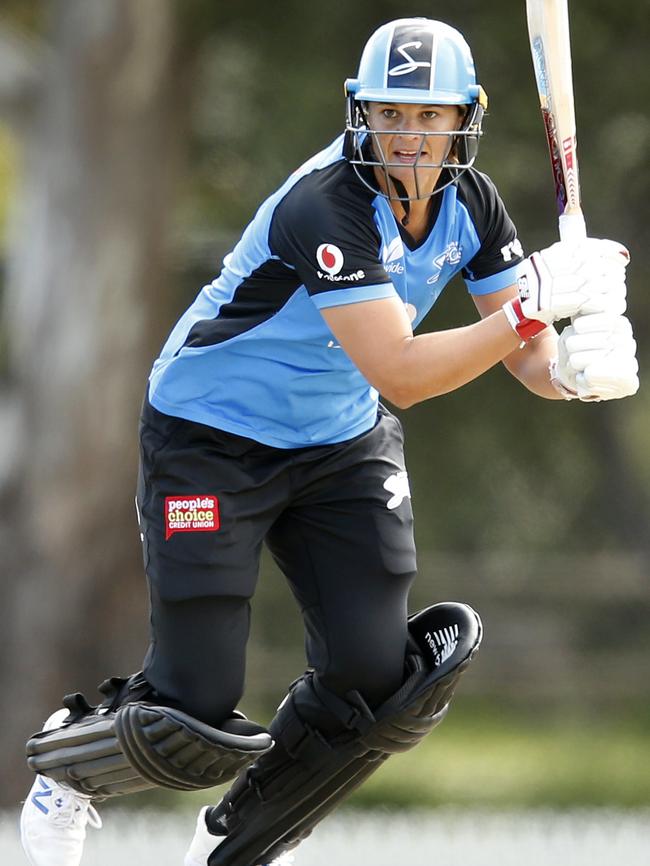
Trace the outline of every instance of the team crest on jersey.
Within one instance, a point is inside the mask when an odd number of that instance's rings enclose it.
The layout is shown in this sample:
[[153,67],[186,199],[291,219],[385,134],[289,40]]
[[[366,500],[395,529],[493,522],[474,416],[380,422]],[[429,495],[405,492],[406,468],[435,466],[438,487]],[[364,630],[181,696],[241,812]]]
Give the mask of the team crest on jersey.
[[165,541],[177,532],[217,531],[220,527],[219,502],[217,497],[209,494],[189,497],[181,495],[166,496],[164,505],[165,519]]
[[344,262],[344,257],[342,252],[338,246],[330,243],[320,244],[316,252],[316,257],[319,267],[324,271],[331,276],[337,275],[342,269]]
[[427,284],[431,285],[435,283],[439,280],[443,267],[447,264],[456,265],[460,263],[462,258],[462,246],[456,241],[451,241],[443,252],[434,258],[432,263],[436,269],[432,275],[427,280]]

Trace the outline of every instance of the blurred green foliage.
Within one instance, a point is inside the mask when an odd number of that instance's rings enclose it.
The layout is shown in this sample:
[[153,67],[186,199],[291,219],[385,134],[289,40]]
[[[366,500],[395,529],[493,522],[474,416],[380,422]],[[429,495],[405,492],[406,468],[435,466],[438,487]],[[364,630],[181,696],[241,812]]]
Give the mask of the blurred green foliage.
[[413,751],[393,758],[355,794],[354,805],[375,806],[386,803],[401,807],[452,805],[478,805],[493,808],[567,807],[578,806],[650,806],[650,778],[646,770],[650,760],[650,731],[635,718],[629,721],[558,717],[553,721],[507,713],[504,709],[478,712],[459,708],[459,713],[451,712],[448,722]]
[[8,217],[8,210],[15,193],[18,165],[17,143],[7,128],[0,125],[0,257],[5,252],[7,240],[6,236]]

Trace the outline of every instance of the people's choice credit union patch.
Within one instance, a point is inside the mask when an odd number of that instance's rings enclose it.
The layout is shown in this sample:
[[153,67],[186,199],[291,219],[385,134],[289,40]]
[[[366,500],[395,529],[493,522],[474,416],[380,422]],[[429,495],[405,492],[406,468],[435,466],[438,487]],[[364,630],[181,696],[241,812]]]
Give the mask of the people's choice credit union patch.
[[165,497],[165,540],[169,539],[175,532],[215,531],[220,528],[219,503],[217,496],[206,494],[191,497],[179,495]]

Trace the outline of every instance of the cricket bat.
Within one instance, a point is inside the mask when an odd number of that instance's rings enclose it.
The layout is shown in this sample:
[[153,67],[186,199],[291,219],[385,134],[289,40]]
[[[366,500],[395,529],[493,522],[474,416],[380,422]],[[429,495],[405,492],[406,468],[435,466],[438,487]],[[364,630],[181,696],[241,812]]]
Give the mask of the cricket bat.
[[559,231],[561,240],[577,240],[586,237],[586,228],[580,200],[580,189],[576,142],[576,128],[569,27],[568,0],[526,0],[528,28],[536,82],[549,147],[559,220]]

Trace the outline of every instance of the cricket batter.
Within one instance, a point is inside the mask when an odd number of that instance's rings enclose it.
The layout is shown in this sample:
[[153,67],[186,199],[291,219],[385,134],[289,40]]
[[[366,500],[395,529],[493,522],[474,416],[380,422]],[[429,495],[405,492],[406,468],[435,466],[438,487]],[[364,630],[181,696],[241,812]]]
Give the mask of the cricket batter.
[[[201,809],[184,866],[250,866],[286,862],[287,853],[391,754],[413,747],[443,718],[458,677],[479,645],[482,627],[475,611],[460,603],[438,604],[407,618],[407,598],[416,570],[411,506],[400,422],[378,400],[379,394],[400,409],[457,389],[500,362],[527,388],[547,400],[609,400],[634,394],[638,387],[635,344],[625,312],[626,248],[608,239],[558,243],[527,258],[493,182],[474,168],[488,98],[476,79],[471,51],[459,31],[437,21],[409,17],[380,26],[365,45],[357,77],[346,81],[347,119],[345,133],[299,168],[260,208],[214,281],[204,288],[173,329],[151,373],[141,424],[141,468],[137,500],[151,603],[151,643],[140,674],[102,684],[103,702],[96,708],[76,693],[28,743],[29,764],[38,774],[23,807],[23,845],[32,866],[79,866],[87,825],[101,826],[93,801],[159,785],[185,791],[236,780],[218,805]],[[235,710],[242,695],[250,609],[263,541],[288,579],[304,618],[309,670],[292,684],[268,731]],[[447,283],[460,272],[479,314],[473,325],[413,335]],[[577,316],[558,336],[553,323]]]

